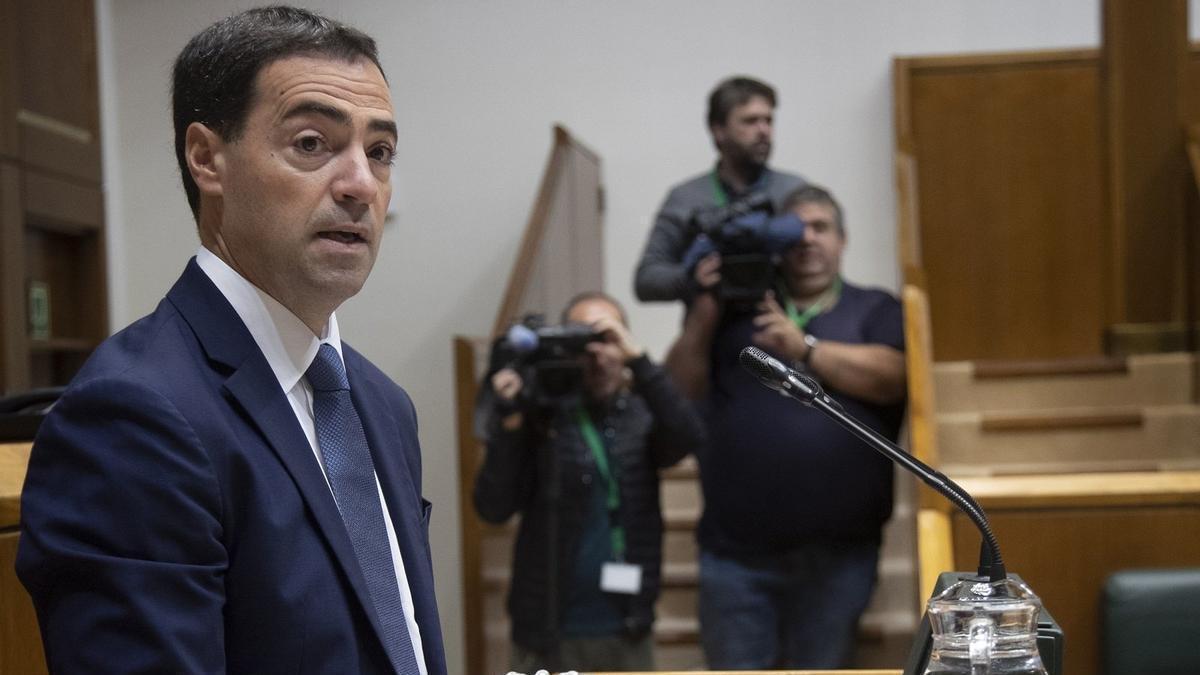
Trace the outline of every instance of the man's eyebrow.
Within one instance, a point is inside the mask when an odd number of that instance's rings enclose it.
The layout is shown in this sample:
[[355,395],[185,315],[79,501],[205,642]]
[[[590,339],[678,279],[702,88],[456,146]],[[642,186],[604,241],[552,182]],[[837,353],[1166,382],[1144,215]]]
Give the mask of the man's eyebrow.
[[[344,111],[335,107],[313,101],[306,101],[298,104],[290,109],[283,115],[282,120],[286,120],[307,115],[316,115],[324,117],[335,123],[345,126],[351,126],[350,116]],[[393,120],[382,118],[373,118],[368,123],[368,129],[372,131],[387,133],[394,138],[398,136],[397,126]]]
[[394,138],[398,138],[398,133],[397,126],[394,121],[388,119],[374,118],[368,124],[368,129],[372,131],[381,132],[390,134]]

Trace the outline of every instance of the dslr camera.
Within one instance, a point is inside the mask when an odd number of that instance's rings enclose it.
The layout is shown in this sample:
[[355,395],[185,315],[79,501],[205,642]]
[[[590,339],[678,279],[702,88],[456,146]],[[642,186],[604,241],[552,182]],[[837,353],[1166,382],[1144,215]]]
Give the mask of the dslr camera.
[[693,240],[683,259],[684,267],[691,272],[700,259],[713,252],[721,254],[721,280],[716,290],[717,296],[735,307],[752,307],[775,282],[777,256],[804,237],[804,223],[793,213],[775,214],[770,196],[762,192],[754,192],[727,205],[695,210],[689,222],[689,233]]

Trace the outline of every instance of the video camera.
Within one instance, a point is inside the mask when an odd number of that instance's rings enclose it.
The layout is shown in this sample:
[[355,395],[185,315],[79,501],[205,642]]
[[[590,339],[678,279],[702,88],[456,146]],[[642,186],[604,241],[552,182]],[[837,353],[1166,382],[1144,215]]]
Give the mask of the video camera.
[[509,366],[517,371],[524,383],[518,407],[548,407],[572,400],[582,392],[583,370],[579,357],[584,354],[589,343],[603,341],[605,336],[585,324],[574,323],[546,326],[542,315],[529,315],[521,322],[515,324],[493,344],[490,361],[489,374]]
[[763,192],[754,192],[727,205],[695,210],[689,222],[689,230],[694,239],[683,258],[684,267],[691,272],[700,259],[713,252],[721,254],[721,281],[716,290],[718,297],[735,305],[757,302],[775,283],[776,257],[789,247],[802,240],[804,235],[804,223],[792,212],[776,215],[770,197]]

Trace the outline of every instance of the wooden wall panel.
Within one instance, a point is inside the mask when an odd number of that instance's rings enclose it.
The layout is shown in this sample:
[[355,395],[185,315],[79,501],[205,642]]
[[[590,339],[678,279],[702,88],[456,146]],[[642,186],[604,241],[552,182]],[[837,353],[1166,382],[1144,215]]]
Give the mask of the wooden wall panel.
[[41,0],[37,2],[16,2],[19,25],[18,45],[21,58],[18,119],[21,159],[28,164],[91,182],[100,181],[99,96],[94,12],[92,0]]
[[1110,225],[1114,279],[1110,297],[1110,315],[1115,321],[1137,323],[1181,321],[1184,317],[1186,248],[1182,246],[1185,211],[1185,190],[1191,189],[1184,146],[1185,99],[1184,86],[1188,56],[1186,0],[1160,0],[1151,4],[1138,0],[1106,0],[1102,4],[1103,44],[1098,68],[1102,79],[1101,113],[1103,118],[1108,218]]
[[473,498],[475,476],[482,461],[482,448],[475,436],[473,414],[479,379],[485,366],[481,367],[480,359],[486,359],[487,341],[456,336],[453,341],[453,348],[458,446],[461,563],[465,625],[463,631],[466,652],[471,672],[481,672],[485,650],[485,639],[483,615],[483,562],[481,542],[484,524],[475,514]]
[[567,300],[583,290],[603,290],[603,214],[600,199],[600,157],[576,140],[562,126],[555,126],[554,143],[493,327],[494,336],[504,332],[512,323],[531,313],[544,314],[548,323],[557,323],[558,314]]
[[16,158],[18,151],[18,135],[16,119],[17,102],[19,97],[18,70],[19,65],[18,50],[17,0],[0,0],[0,158]]
[[[1007,568],[1027,581],[1065,631],[1065,661],[1068,673],[1099,673],[1100,597],[1104,582],[1110,574],[1120,569],[1200,566],[1200,506],[1133,506],[1062,509],[995,509],[983,499],[991,525],[1001,545]],[[953,514],[954,569],[973,570],[978,563],[979,534],[963,514]]]
[[1182,116],[1185,123],[1195,123],[1200,122],[1200,51],[1194,45],[1190,47],[1184,76]]
[[572,162],[569,180],[572,187],[569,219],[573,222],[587,225],[571,228],[574,273],[580,286],[590,286],[595,289],[603,290],[604,269],[604,253],[602,224],[604,208],[602,197],[603,191],[600,160],[581,146],[577,145],[572,148],[577,159]]
[[19,536],[18,532],[20,495],[26,472],[30,451],[29,442],[0,444],[0,673],[8,674],[33,675],[47,672],[36,616],[31,599],[17,578],[14,569]]
[[1057,357],[1101,354],[1106,314],[1106,224],[1103,214],[1100,129],[1097,111],[1099,92],[1094,58],[1067,55],[1035,61],[991,62],[985,59],[915,59],[910,70],[911,140],[920,180],[919,235],[933,321],[934,351],[938,360]]
[[0,394],[24,390],[29,387],[28,343],[25,300],[26,294],[21,196],[21,172],[15,164],[0,160],[0,319],[0,380]]

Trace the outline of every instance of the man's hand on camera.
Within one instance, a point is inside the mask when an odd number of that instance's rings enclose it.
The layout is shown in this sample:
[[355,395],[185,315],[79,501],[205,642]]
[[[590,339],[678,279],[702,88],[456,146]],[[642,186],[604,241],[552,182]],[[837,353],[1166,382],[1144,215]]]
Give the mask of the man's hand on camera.
[[519,374],[511,368],[503,368],[495,373],[491,379],[491,385],[500,405],[496,407],[504,414],[501,420],[501,427],[507,431],[515,431],[523,425],[523,415],[516,407],[516,400],[523,388],[523,381]]
[[645,351],[641,346],[635,343],[632,336],[628,330],[620,321],[610,317],[602,317],[592,324],[593,330],[603,334],[605,338],[604,343],[589,343],[587,349],[601,357],[606,346],[616,347],[623,362],[627,363],[643,355]]
[[706,291],[713,289],[718,285],[721,279],[720,268],[721,270],[721,257],[719,252],[713,252],[700,259],[696,264],[693,274],[693,278],[699,289]]
[[789,361],[797,361],[802,359],[809,348],[804,339],[804,334],[790,318],[776,300],[773,292],[768,291],[757,307],[759,313],[754,319],[755,332],[752,339],[755,345]]
[[506,402],[510,402],[515,401],[523,387],[523,381],[519,374],[511,368],[503,368],[495,373],[491,379],[493,390],[500,399]]

